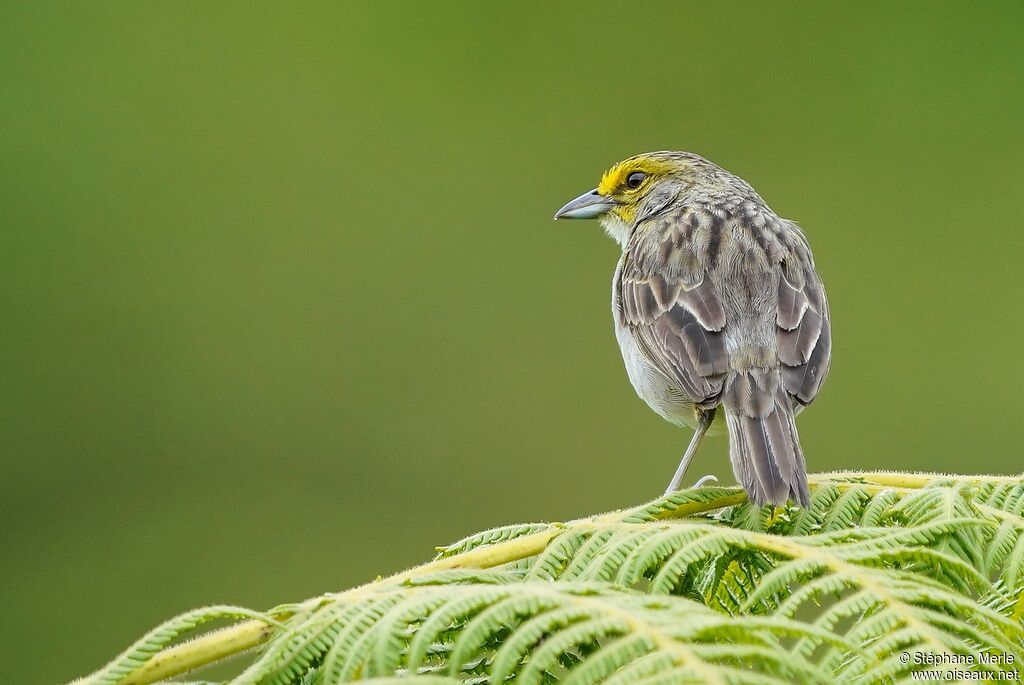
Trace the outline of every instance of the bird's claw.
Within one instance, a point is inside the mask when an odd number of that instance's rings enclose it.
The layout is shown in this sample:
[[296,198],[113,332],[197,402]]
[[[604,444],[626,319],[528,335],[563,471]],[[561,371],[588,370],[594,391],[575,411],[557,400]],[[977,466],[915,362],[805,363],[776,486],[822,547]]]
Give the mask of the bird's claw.
[[697,488],[701,487],[710,482],[719,482],[716,476],[712,474],[708,474],[699,479],[691,488]]

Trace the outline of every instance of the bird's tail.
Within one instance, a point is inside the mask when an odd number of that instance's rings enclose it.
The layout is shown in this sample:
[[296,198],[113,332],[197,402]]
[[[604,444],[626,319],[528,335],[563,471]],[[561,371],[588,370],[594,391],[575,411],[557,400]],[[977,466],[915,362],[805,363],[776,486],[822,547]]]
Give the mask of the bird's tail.
[[758,505],[769,503],[782,506],[790,498],[804,506],[810,505],[804,457],[800,445],[791,401],[784,389],[777,369],[754,368],[744,372],[736,372],[728,379],[723,398],[729,435],[730,457],[735,476],[744,487],[751,501]]

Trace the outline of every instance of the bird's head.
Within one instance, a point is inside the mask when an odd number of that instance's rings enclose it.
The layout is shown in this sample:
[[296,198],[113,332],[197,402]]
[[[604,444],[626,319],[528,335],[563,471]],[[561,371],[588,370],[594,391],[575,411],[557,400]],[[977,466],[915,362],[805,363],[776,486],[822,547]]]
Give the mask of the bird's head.
[[696,155],[682,152],[655,152],[637,155],[614,165],[604,173],[598,186],[569,202],[556,212],[554,219],[600,219],[607,232],[622,244],[626,241],[634,226],[669,207],[685,201],[689,191],[698,186],[713,184],[716,166]]

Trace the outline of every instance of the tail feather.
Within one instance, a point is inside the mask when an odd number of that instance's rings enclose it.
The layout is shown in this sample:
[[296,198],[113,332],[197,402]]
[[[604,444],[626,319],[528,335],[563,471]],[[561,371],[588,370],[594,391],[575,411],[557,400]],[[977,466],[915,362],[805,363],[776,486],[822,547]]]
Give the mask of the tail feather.
[[782,506],[790,498],[806,507],[810,501],[804,457],[800,444],[791,403],[779,380],[778,371],[754,369],[737,375],[729,381],[723,399],[729,433],[730,457],[735,475],[745,488],[751,501],[758,505],[769,503]]

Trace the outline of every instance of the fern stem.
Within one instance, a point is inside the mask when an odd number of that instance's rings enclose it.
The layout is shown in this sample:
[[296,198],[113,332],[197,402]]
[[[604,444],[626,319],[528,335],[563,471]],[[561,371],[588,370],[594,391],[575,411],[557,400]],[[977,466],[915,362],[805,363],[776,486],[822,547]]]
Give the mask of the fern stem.
[[899,489],[919,489],[927,486],[936,481],[955,479],[961,483],[965,482],[981,484],[1004,483],[1012,484],[1020,482],[1021,476],[971,475],[948,474],[933,472],[907,472],[885,471],[871,472],[838,471],[809,476],[809,480],[816,481],[829,481],[845,479],[851,479]]
[[[178,675],[237,654],[252,648],[266,640],[273,634],[275,627],[262,621],[250,620],[239,624],[214,631],[184,643],[162,651],[124,680],[121,685],[146,685]],[[290,613],[274,615],[279,619],[287,619]]]

